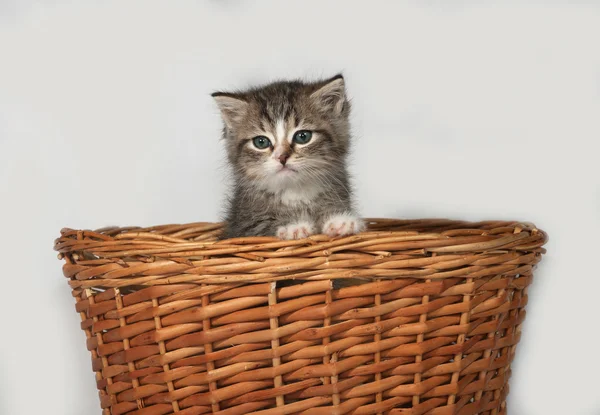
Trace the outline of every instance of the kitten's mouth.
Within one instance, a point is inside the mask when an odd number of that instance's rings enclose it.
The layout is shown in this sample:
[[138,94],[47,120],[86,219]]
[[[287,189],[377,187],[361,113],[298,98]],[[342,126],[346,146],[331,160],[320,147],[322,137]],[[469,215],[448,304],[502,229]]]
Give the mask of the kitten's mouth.
[[276,172],[279,174],[291,173],[295,173],[298,171],[291,167],[286,165],[287,166],[283,166]]

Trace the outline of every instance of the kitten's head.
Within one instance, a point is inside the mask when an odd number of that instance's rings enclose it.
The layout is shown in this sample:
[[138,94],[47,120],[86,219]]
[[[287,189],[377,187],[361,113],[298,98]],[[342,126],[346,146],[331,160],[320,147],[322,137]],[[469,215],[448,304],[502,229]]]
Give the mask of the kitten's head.
[[340,171],[345,171],[345,161],[349,147],[349,103],[346,97],[343,77],[338,75],[328,80],[308,83],[299,81],[279,82],[241,92],[217,92],[213,95],[219,106],[224,124],[224,135],[228,158],[237,180],[264,190],[277,193],[286,189],[314,186],[319,182],[325,184]]

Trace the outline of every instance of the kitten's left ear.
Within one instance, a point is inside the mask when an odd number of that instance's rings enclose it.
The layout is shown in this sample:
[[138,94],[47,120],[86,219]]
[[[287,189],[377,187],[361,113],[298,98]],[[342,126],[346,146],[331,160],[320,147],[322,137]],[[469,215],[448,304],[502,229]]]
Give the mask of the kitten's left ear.
[[342,75],[339,74],[334,77],[326,81],[319,86],[317,90],[312,93],[311,96],[316,102],[319,107],[328,111],[334,111],[336,115],[342,114],[346,100],[345,83]]
[[220,92],[216,92],[211,95],[215,100],[220,110],[222,118],[228,128],[232,128],[233,124],[243,119],[248,109],[248,102],[241,97],[234,94]]

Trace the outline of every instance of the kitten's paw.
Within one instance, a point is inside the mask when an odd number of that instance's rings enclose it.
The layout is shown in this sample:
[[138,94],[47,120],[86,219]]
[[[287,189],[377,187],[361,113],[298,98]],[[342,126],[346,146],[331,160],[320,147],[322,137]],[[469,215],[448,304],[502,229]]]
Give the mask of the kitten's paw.
[[302,239],[306,238],[315,233],[315,229],[313,224],[309,222],[299,222],[284,226],[279,227],[276,234],[280,239],[289,240]]
[[342,214],[333,216],[326,220],[322,230],[323,233],[331,237],[347,235],[358,233],[363,231],[366,227],[365,223],[359,218],[351,214]]

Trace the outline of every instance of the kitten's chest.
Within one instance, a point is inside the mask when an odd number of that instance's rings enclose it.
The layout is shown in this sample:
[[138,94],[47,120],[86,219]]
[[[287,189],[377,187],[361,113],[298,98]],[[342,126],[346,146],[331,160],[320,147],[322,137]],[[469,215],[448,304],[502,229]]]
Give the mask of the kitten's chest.
[[316,202],[321,193],[321,189],[315,186],[310,186],[305,188],[299,189],[285,189],[277,196],[281,205],[293,208],[303,206],[307,206],[311,205]]

